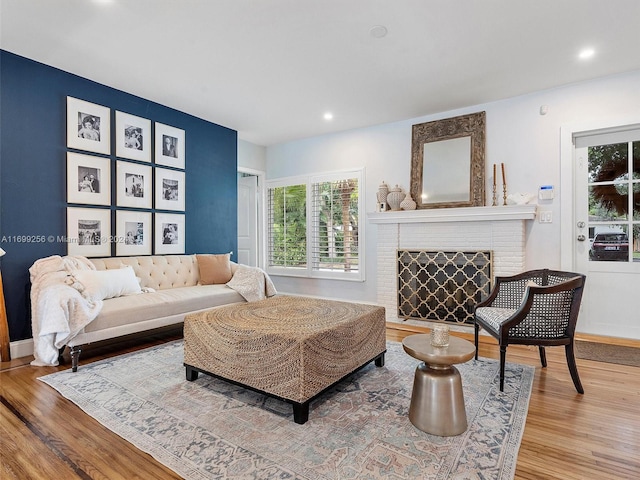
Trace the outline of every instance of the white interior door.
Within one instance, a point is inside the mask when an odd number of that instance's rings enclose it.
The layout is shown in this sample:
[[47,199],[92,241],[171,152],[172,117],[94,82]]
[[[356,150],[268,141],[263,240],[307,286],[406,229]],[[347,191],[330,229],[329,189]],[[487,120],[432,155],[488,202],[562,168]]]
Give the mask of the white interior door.
[[575,138],[574,199],[574,268],[587,276],[578,328],[579,332],[608,336],[640,339],[640,128],[620,128],[586,134]]
[[250,266],[258,266],[258,189],[258,176],[252,175],[246,176],[238,175],[238,216],[237,220],[238,226],[238,263]]

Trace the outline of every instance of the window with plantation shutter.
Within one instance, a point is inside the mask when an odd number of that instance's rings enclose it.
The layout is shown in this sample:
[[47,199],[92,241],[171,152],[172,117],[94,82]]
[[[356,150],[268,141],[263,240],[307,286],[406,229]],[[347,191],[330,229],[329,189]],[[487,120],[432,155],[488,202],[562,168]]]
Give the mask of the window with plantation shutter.
[[306,184],[275,187],[268,189],[268,249],[269,267],[281,267],[298,269],[307,267],[306,196]]
[[313,270],[326,271],[358,272],[358,178],[345,178],[339,180],[318,182],[312,184],[312,219],[313,245],[311,253],[311,262]]
[[359,214],[363,207],[361,194],[363,170],[329,173],[302,178],[274,181],[268,186],[268,272],[274,274],[357,280],[364,280],[362,253],[359,248],[363,234],[359,221]]

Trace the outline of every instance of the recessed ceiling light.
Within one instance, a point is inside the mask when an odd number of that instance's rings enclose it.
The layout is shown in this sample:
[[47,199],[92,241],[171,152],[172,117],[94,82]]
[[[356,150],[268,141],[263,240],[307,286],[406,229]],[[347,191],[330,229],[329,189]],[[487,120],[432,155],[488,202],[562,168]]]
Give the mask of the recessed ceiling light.
[[324,114],[323,117],[326,121],[329,121],[333,119],[333,114],[330,112],[328,112]]
[[580,51],[579,55],[578,55],[580,59],[587,59],[593,57],[595,53],[595,50],[591,48],[586,48],[581,51]]
[[385,26],[381,25],[374,25],[370,30],[370,35],[375,38],[382,38],[386,36],[388,32],[387,28]]

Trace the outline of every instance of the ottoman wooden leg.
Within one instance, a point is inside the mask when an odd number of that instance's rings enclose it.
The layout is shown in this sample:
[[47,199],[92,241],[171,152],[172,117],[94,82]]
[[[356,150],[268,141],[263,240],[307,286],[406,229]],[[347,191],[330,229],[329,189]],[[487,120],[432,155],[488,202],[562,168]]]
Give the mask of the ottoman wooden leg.
[[294,422],[298,424],[303,424],[308,421],[309,413],[309,408],[310,402],[306,402],[304,403],[293,403]]
[[191,366],[189,365],[185,365],[186,372],[186,380],[189,381],[193,381],[197,380],[199,372]]

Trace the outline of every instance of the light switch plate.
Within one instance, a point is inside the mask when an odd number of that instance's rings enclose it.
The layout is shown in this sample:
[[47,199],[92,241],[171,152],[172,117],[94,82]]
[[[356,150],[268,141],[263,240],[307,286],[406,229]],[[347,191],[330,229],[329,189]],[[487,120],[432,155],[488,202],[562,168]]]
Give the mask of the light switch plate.
[[552,210],[540,210],[539,209],[538,214],[539,223],[552,223]]

